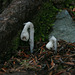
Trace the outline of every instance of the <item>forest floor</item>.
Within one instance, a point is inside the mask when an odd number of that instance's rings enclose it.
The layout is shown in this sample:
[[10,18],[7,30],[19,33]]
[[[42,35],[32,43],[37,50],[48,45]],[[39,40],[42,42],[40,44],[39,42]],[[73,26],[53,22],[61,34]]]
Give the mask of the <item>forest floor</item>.
[[[59,40],[58,42],[57,53],[55,54],[54,50],[50,50],[46,49],[45,45],[47,44],[47,41],[44,42],[40,39],[41,40],[35,43],[34,53],[32,54],[30,54],[29,47],[30,46],[19,46],[17,51],[19,52],[16,52],[16,56],[12,56],[9,60],[4,62],[2,66],[0,66],[0,75],[4,74],[7,75],[18,75],[16,74],[12,74],[17,72],[19,73],[20,72],[27,72],[27,71],[31,73],[30,71],[32,71],[32,74],[25,74],[25,73],[21,75],[75,75],[75,40],[74,43],[70,43],[63,40]],[[65,8],[63,9],[67,9],[75,22],[75,8]]]
[[3,67],[0,67],[1,68],[0,71],[0,75],[4,73],[7,73],[7,75],[16,72],[23,72],[30,71],[30,69],[33,73],[32,74],[34,73],[34,75],[75,75],[75,71],[74,73],[75,67],[75,43],[69,43],[63,40],[58,41],[57,53],[55,54],[54,50],[50,50],[46,49],[46,48],[45,46],[47,42],[42,42],[41,40],[37,42],[35,48],[35,50],[33,54],[29,54],[26,52],[30,49],[27,49],[30,47],[25,46],[27,47],[19,47],[19,51],[17,53],[16,57],[14,56],[12,56],[12,58],[6,62],[4,63]]

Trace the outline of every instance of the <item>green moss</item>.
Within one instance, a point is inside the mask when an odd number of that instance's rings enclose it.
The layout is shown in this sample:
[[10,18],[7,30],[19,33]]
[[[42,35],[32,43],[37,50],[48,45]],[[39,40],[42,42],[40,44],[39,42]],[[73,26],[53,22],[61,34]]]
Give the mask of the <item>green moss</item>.
[[75,3],[75,0],[65,0],[63,4],[62,3],[63,7],[61,8],[69,8],[73,9],[75,6],[75,5],[72,5],[72,3]]
[[17,35],[13,38],[12,43],[12,47],[11,48],[12,52],[13,52],[17,51],[19,47],[26,46],[30,45],[29,44],[29,42],[22,41],[20,38],[21,30],[20,30]]
[[35,41],[38,41],[41,37],[43,41],[44,41],[48,39],[48,36],[50,32],[52,29],[53,24],[55,20],[55,16],[58,10],[59,9],[55,8],[51,2],[47,2],[43,3],[43,4],[40,9],[37,15],[35,15],[33,20],[32,21],[35,26]]
[[[75,3],[75,0],[65,0],[64,4],[63,5],[64,7],[62,8],[68,8],[72,10],[73,10],[74,7],[75,9],[75,5],[71,3]],[[75,12],[71,11],[71,12],[75,17]]]
[[16,49],[17,50],[19,46],[20,40],[20,32],[22,31],[19,31],[17,35],[13,38],[12,43],[12,47],[11,48],[14,53]]

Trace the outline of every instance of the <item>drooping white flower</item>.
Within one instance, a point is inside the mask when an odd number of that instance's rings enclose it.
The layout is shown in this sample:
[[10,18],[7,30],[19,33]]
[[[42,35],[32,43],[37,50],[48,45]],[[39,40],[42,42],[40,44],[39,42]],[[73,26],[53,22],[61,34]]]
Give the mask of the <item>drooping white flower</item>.
[[[21,37],[20,35],[21,39],[21,40],[26,41],[30,40],[29,41],[30,45],[30,49],[31,53],[33,53],[34,43],[34,26],[32,22],[28,22],[23,24],[25,25],[21,33]],[[30,32],[28,32],[28,28],[30,28]]]
[[53,36],[48,40],[50,41],[46,44],[46,48],[50,50],[51,49],[55,50],[56,53],[57,51],[57,39]]

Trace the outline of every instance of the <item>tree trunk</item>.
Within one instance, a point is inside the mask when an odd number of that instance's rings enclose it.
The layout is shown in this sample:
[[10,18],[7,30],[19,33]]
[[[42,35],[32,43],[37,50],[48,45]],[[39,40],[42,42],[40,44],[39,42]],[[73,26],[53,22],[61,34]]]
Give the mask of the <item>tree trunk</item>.
[[12,39],[17,33],[19,30],[20,29],[23,27],[23,23],[27,21],[30,21],[36,11],[38,7],[41,3],[41,0],[13,0],[9,6],[7,6],[9,7],[5,9],[2,13],[1,15],[0,13],[0,57],[3,57],[1,56],[7,57],[3,55],[7,55],[5,54],[7,53],[9,49],[10,43]]

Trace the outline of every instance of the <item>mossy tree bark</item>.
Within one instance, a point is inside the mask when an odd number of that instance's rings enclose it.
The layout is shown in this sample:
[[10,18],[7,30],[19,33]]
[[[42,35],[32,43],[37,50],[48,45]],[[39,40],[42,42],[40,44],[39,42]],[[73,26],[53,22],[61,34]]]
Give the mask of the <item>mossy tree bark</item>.
[[11,43],[10,43],[12,39],[23,26],[23,23],[27,21],[30,21],[34,14],[37,10],[38,6],[41,4],[41,0],[13,0],[9,6],[7,6],[9,7],[5,9],[2,13],[1,15],[0,13],[0,57],[6,57],[6,55],[10,49],[9,50],[9,46],[11,46]]

